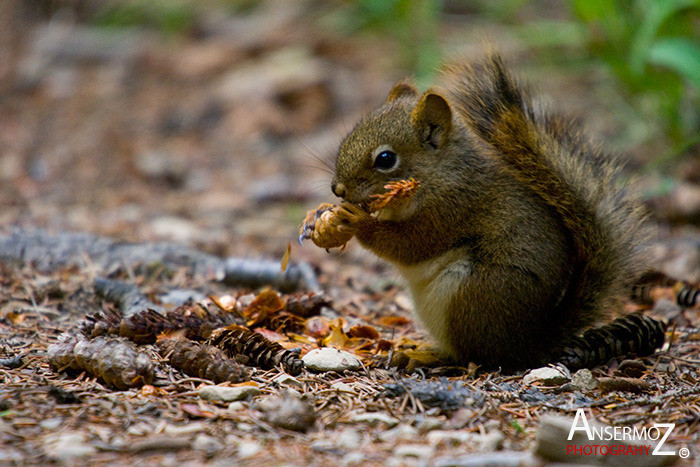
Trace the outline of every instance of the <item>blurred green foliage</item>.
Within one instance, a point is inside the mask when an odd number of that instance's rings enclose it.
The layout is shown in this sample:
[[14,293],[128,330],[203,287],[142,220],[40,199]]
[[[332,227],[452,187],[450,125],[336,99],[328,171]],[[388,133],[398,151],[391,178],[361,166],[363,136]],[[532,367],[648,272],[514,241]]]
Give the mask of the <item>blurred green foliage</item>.
[[523,38],[525,45],[543,56],[561,55],[562,48],[577,52],[573,58],[559,60],[561,66],[583,66],[596,63],[604,63],[615,80],[620,94],[628,106],[627,117],[638,122],[628,124],[644,128],[642,136],[636,139],[666,137],[676,146],[667,154],[658,157],[655,163],[663,162],[683,152],[700,141],[700,0],[570,0],[570,18],[524,20],[518,15],[525,9],[534,7],[532,0],[455,0],[449,1],[427,0],[352,0],[352,21],[356,27],[384,34],[397,40],[406,66],[416,74],[420,85],[430,83],[440,59],[438,36],[440,13],[447,5],[509,25],[517,36]]
[[[651,118],[658,116],[657,120],[663,127],[663,132],[677,144],[676,150],[668,155],[672,157],[700,141],[700,36],[700,0],[573,0],[572,7],[575,17],[588,27],[588,46],[593,55],[606,63],[626,93],[635,109],[645,117]],[[665,156],[655,162],[661,162],[670,157]]]
[[[396,41],[403,66],[415,75],[419,86],[425,87],[431,83],[442,59],[439,37],[441,14],[449,9],[507,24],[526,46],[542,56],[559,57],[558,66],[578,67],[599,63],[605,64],[614,78],[624,102],[627,123],[643,129],[636,139],[666,137],[675,144],[674,150],[657,158],[657,163],[670,159],[700,141],[700,0],[570,0],[567,4],[570,15],[553,19],[523,19],[520,12],[541,10],[547,6],[531,0],[347,0],[334,6],[341,11],[342,25],[348,32],[365,31],[384,39]],[[122,0],[106,2],[95,20],[97,24],[116,27],[141,26],[157,28],[164,34],[172,36],[191,29],[203,4],[215,3],[237,13],[255,8],[256,0]],[[562,54],[562,48],[575,53]]]
[[414,72],[419,86],[425,86],[431,83],[433,79],[441,60],[440,48],[438,46],[438,26],[440,10],[440,2],[435,0],[353,0],[352,5],[352,10],[349,16],[351,27],[357,30],[363,29],[377,32],[394,38],[400,45],[400,50],[405,67]]
[[122,2],[106,2],[96,15],[94,20],[97,25],[107,27],[124,27],[143,26],[157,28],[162,34],[170,36],[179,34],[189,29],[193,25],[196,14],[194,2],[185,0],[127,0]]

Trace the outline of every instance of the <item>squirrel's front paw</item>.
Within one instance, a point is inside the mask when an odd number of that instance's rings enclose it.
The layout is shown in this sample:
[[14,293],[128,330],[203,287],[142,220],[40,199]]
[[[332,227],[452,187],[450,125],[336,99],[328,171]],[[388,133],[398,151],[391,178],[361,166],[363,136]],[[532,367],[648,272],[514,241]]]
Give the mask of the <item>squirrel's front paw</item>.
[[355,230],[354,226],[365,216],[369,216],[360,208],[345,202],[339,206],[326,203],[322,203],[317,209],[309,211],[301,226],[299,240],[300,244],[305,239],[311,239],[314,244],[322,248],[328,249],[336,247],[344,247],[347,242],[353,237]]
[[361,207],[355,204],[343,202],[338,208],[335,215],[339,230],[343,232],[355,233],[361,224],[366,221],[371,219],[371,215]]

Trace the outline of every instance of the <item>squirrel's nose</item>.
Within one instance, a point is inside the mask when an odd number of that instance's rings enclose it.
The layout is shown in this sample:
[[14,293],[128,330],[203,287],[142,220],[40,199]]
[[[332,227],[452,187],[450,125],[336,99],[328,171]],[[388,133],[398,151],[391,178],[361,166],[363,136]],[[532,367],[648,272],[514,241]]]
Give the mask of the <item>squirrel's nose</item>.
[[345,196],[346,190],[345,186],[341,183],[333,182],[331,186],[331,189],[334,194],[339,197],[342,198]]

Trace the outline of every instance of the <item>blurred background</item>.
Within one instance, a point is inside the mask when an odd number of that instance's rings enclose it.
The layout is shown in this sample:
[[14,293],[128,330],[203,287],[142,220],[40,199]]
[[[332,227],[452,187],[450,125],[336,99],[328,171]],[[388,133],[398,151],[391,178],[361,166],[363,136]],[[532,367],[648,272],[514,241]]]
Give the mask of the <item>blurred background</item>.
[[[167,240],[181,242],[214,254],[281,257],[306,211],[322,201],[332,201],[329,172],[339,143],[363,113],[382,102],[394,82],[411,75],[424,90],[434,79],[441,63],[482,58],[486,45],[499,50],[510,65],[554,108],[580,118],[592,135],[625,161],[660,227],[659,256],[667,259],[667,272],[700,281],[700,14],[700,0],[503,0],[384,0],[315,1],[311,0],[2,0],[0,10],[0,230],[15,225],[97,233],[131,241]],[[338,256],[340,262],[384,267],[355,247]],[[311,246],[293,249],[293,259],[309,259],[317,264],[327,257],[322,250]]]

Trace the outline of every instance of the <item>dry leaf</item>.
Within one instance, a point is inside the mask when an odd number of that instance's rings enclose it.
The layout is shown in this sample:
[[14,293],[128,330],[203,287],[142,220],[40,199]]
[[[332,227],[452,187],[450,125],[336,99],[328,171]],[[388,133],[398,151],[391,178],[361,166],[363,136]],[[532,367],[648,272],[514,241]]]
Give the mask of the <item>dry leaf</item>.
[[326,338],[322,339],[321,344],[326,347],[332,347],[338,349],[346,349],[348,345],[349,338],[342,328],[344,323],[344,322],[340,317],[329,324],[330,333]]
[[377,351],[380,352],[386,351],[390,350],[393,346],[393,342],[384,339],[380,339],[376,344],[377,344]]
[[290,257],[291,253],[291,242],[288,242],[286,249],[281,261],[281,271],[284,272],[286,271]]
[[5,315],[7,320],[9,320],[11,324],[16,325],[17,325],[23,322],[25,318],[25,314],[21,313],[14,312],[10,312]]
[[377,323],[383,326],[389,327],[402,326],[409,324],[411,320],[405,317],[401,316],[386,316],[380,317],[377,321]]
[[231,312],[235,310],[237,303],[237,301],[235,297],[229,294],[225,295],[219,296],[210,295],[209,297],[214,303],[216,305],[224,311]]
[[275,312],[280,310],[284,307],[284,303],[276,292],[271,290],[267,290],[260,293],[244,310],[243,314],[247,319],[255,316],[262,311],[268,311]]
[[267,290],[260,293],[246,308],[243,313],[247,320],[247,327],[256,327],[264,324],[277,312],[284,308],[284,303],[276,292],[271,290]]
[[373,327],[368,325],[356,325],[351,327],[347,333],[349,337],[374,339],[373,340],[380,338],[379,332]]

